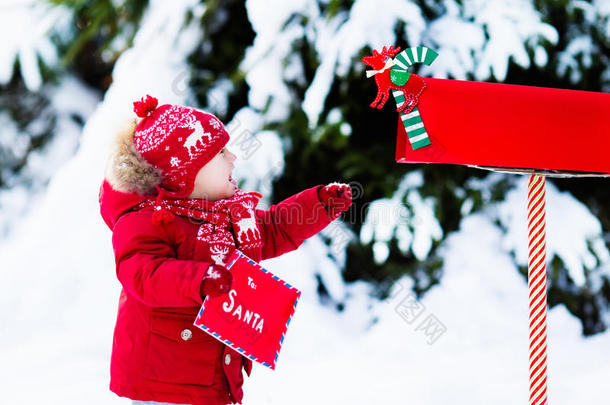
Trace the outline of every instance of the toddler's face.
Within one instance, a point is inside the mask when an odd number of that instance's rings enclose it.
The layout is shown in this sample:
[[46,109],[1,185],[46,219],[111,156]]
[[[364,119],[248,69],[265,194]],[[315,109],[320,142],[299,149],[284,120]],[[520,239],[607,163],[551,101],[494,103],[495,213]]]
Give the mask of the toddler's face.
[[195,179],[194,189],[189,198],[197,198],[206,199],[210,201],[215,201],[221,199],[233,197],[236,189],[236,185],[235,181],[232,177],[232,171],[234,167],[233,163],[236,159],[236,155],[232,153],[225,147],[211,160],[204,166],[199,171]]

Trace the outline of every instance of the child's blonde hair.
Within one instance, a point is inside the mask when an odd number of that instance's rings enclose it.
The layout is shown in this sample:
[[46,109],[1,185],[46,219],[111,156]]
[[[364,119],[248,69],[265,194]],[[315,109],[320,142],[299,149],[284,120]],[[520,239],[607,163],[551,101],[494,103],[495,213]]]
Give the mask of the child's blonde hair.
[[145,160],[135,148],[134,139],[135,131],[138,123],[137,119],[129,119],[121,125],[115,134],[110,147],[109,156],[105,171],[105,177],[114,189],[122,192],[133,193],[144,195],[152,193],[156,186],[161,184],[162,179],[162,175],[161,171],[153,166]]

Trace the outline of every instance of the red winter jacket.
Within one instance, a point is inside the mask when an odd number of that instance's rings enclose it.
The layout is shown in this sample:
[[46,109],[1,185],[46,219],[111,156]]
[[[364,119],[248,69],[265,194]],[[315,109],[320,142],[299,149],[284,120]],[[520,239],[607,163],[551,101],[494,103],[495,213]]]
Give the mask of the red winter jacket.
[[[105,180],[100,189],[99,199],[102,217],[113,233],[112,240],[115,256],[117,276],[123,287],[120,295],[112,348],[110,389],[118,395],[139,400],[191,404],[211,404],[242,403],[242,366],[250,376],[252,362],[192,325],[202,302],[199,292],[202,276],[213,261],[209,252],[197,248],[196,237],[199,226],[195,221],[178,216],[168,225],[155,227],[152,223],[152,209],[130,210],[145,198],[139,195],[118,192]],[[296,249],[307,239],[326,227],[332,220],[317,197],[317,186],[306,190],[270,207],[267,211],[255,210],[262,238],[262,259],[268,259]]]

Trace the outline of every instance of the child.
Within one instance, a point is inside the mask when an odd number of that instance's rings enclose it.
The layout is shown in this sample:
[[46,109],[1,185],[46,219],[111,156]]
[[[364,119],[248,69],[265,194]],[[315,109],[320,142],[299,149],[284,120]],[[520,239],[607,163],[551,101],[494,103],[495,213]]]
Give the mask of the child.
[[236,247],[256,261],[271,258],[296,249],[307,239],[323,229],[351,205],[351,190],[348,185],[335,183],[307,189],[265,210],[255,209],[261,194],[239,190],[231,174],[237,157],[225,147],[230,138],[223,125],[215,116],[191,108],[175,105],[157,105],[157,100],[148,96],[134,103],[134,110],[142,120],[119,135],[110,157],[99,196],[102,218],[113,232],[112,241],[115,256],[117,277],[122,285],[112,349],[110,389],[118,395],[135,400],[182,404],[215,404],[242,403],[242,366],[249,376],[253,362],[192,325],[205,295],[216,296],[229,292],[232,280],[231,273],[223,265]]

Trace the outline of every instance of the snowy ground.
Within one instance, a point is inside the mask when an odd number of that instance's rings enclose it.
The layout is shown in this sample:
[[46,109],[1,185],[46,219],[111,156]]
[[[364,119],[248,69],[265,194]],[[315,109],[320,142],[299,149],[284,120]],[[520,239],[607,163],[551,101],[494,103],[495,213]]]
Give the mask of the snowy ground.
[[[366,331],[360,332],[361,327],[369,317],[366,310],[367,301],[362,295],[366,287],[359,284],[347,314],[339,315],[317,305],[313,294],[307,292],[291,326],[276,372],[259,367],[244,389],[252,403],[281,403],[292,396],[291,402],[306,404],[320,399],[324,403],[369,404],[374,403],[435,404],[505,404],[526,403],[528,398],[528,337],[527,288],[509,256],[499,248],[502,237],[500,230],[482,215],[473,215],[463,221],[459,232],[449,237],[446,246],[443,282],[419,302],[423,307],[420,315],[409,323],[395,309],[408,297],[409,282],[405,280],[398,284],[393,297],[386,302],[374,303],[372,312],[379,316],[379,322]],[[549,312],[548,327],[549,360],[548,365],[550,403],[563,404],[602,402],[606,397],[604,385],[610,373],[608,346],[610,333],[583,340],[579,322],[562,307],[557,307]],[[299,285],[307,285],[308,280],[281,268],[309,259],[305,250],[269,263],[268,267]],[[443,334],[427,336],[421,325],[429,315],[435,317],[447,328]]]
[[[294,252],[265,263],[268,268],[303,290],[303,297],[290,328],[275,372],[258,365],[244,386],[246,404],[313,403],[510,404],[527,402],[528,382],[527,288],[508,254],[500,248],[503,233],[483,215],[476,214],[464,220],[459,231],[448,238],[445,247],[444,279],[420,303],[423,312],[409,324],[396,309],[408,296],[409,282],[405,279],[398,284],[393,297],[382,303],[368,300],[366,283],[358,283],[347,288],[350,298],[343,314],[318,304],[311,262],[316,260],[311,242]],[[119,289],[114,274],[109,232],[98,218],[94,176],[79,171],[88,165],[77,156],[54,180],[40,208],[25,222],[13,239],[2,244],[1,300],[0,373],[4,403],[17,404],[53,403],[62,404],[92,404],[129,403],[108,392],[109,351]],[[580,323],[562,307],[556,307],[549,313],[549,399],[553,404],[600,403],[606,398],[605,384],[610,373],[609,333],[584,340],[580,333]],[[446,328],[445,333],[427,335],[420,325],[430,314]],[[369,328],[373,315],[380,320]]]
[[[404,318],[403,303],[409,299],[410,282],[406,279],[397,284],[393,297],[381,303],[368,298],[366,284],[330,285],[331,290],[347,292],[346,311],[339,313],[318,303],[314,270],[321,253],[319,240],[308,241],[297,251],[263,264],[304,293],[287,335],[275,372],[256,365],[244,388],[246,404],[372,404],[525,404],[528,396],[528,339],[527,286],[514,264],[511,251],[520,262],[527,242],[523,236],[525,191],[523,181],[497,210],[508,233],[495,226],[493,211],[470,215],[462,221],[460,230],[449,236],[442,247],[445,260],[442,283],[431,290],[418,304],[422,311],[416,319]],[[198,36],[196,25],[179,31],[187,6],[197,10],[196,1],[185,0],[173,3],[154,1],[133,46],[116,64],[113,84],[86,124],[78,153],[57,171],[43,196],[10,236],[0,244],[0,402],[8,404],[129,404],[108,391],[110,349],[120,286],[115,277],[109,231],[99,216],[97,193],[103,175],[108,137],[114,125],[130,112],[130,102],[148,92],[167,102],[183,102],[186,97],[171,84],[185,71],[184,58],[193,45],[188,39]],[[550,311],[548,319],[549,358],[548,365],[550,404],[601,403],[608,401],[605,385],[610,375],[610,333],[583,339],[579,321],[560,306]],[[578,251],[578,246],[567,249],[565,240],[552,239],[552,235],[576,235],[565,221],[590,227],[577,233],[581,236],[596,226],[589,213],[577,211],[574,200],[549,187],[549,249],[558,254]],[[435,319],[443,334],[422,326]],[[572,275],[583,269],[573,268]]]

